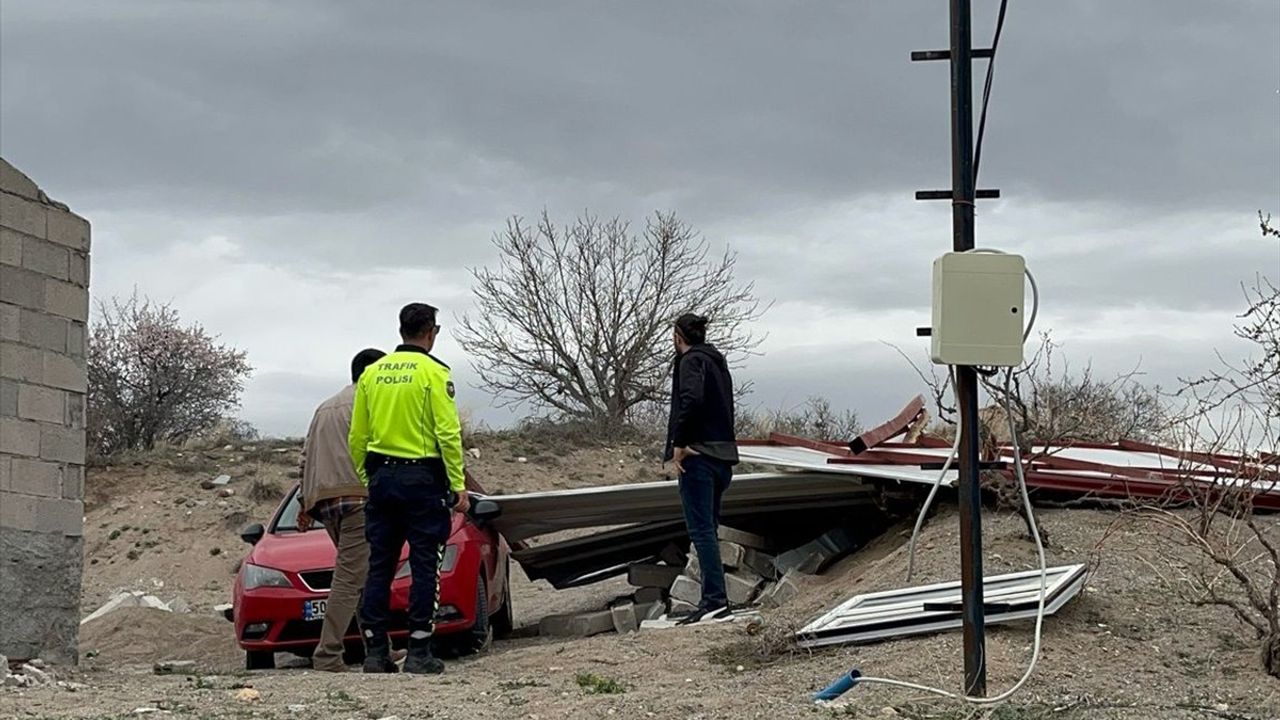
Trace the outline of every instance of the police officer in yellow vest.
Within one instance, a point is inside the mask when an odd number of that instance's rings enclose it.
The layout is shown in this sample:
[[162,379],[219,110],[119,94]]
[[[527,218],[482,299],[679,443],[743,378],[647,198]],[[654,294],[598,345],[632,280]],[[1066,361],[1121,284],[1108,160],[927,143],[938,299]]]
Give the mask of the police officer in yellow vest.
[[349,439],[352,461],[370,493],[366,507],[366,533],[370,547],[370,564],[359,616],[366,646],[365,673],[395,673],[387,633],[391,585],[403,545],[409,542],[412,581],[409,612],[409,647],[403,670],[409,673],[442,673],[445,665],[431,654],[430,644],[439,597],[439,564],[450,530],[450,511],[467,512],[470,503],[465,488],[460,424],[449,367],[430,354],[439,331],[436,308],[419,302],[404,306],[399,315],[402,344],[364,372],[357,386]]

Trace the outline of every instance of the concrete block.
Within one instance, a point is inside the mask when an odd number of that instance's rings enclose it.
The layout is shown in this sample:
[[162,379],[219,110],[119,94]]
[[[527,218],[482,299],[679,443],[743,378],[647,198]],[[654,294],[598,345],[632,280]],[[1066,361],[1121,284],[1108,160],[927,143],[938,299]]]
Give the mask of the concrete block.
[[701,581],[701,572],[700,563],[696,552],[690,552],[683,573],[684,575],[697,581]]
[[45,308],[47,312],[67,318],[87,323],[89,308],[89,294],[87,289],[61,280],[47,279],[45,283]]
[[725,577],[727,598],[732,605],[743,606],[750,604],[754,599],[762,581],[757,576],[746,577],[733,573],[727,573]]
[[87,221],[72,213],[66,211],[50,208],[47,214],[47,239],[51,241],[79,251],[88,251],[90,246],[90,227]]
[[702,593],[702,588],[700,582],[681,574],[672,585],[670,591],[670,595],[673,599],[682,601],[696,605],[701,601]]
[[761,551],[749,548],[747,548],[743,560],[743,567],[750,570],[761,577],[767,580],[775,580],[780,576],[774,563],[774,557]]
[[42,383],[44,374],[42,351],[12,343],[0,343],[0,377],[9,378],[29,382]]
[[62,426],[44,425],[40,428],[41,439],[40,444],[40,457],[46,460],[84,465],[86,450],[86,434],[84,429],[73,429]]
[[718,529],[718,536],[720,540],[738,544],[748,548],[765,551],[771,551],[774,547],[772,542],[765,537],[721,525]]
[[37,516],[35,528],[37,532],[58,532],[66,536],[83,536],[84,505],[81,500],[57,499],[49,499],[39,498],[36,508]]
[[667,611],[666,604],[662,602],[654,602],[641,605],[638,605],[637,615],[641,622],[648,620],[655,620],[661,618]]
[[610,611],[614,630],[620,634],[624,634],[637,631],[639,628],[639,621],[636,606],[630,603],[614,606]]
[[800,594],[799,573],[793,571],[788,573],[767,588],[761,595],[761,604],[769,608],[777,608],[785,605]]
[[46,278],[39,274],[17,267],[6,265],[0,265],[0,301],[32,309],[43,310],[45,306],[45,286]]
[[21,308],[16,305],[5,303],[0,305],[0,341],[6,341],[15,342],[19,341],[20,335],[20,326],[19,321]]
[[67,280],[69,271],[69,252],[67,248],[49,242],[45,240],[31,237],[24,237],[22,244],[22,267],[37,273],[62,280]]
[[35,532],[35,505],[38,498],[31,496],[14,493],[8,493],[0,504],[0,530],[7,529],[29,532]]
[[85,324],[73,321],[67,322],[67,333],[66,346],[68,355],[74,358],[84,358],[87,354],[87,337]]
[[62,498],[62,467],[57,463],[25,458],[13,458],[11,464],[12,478],[10,482],[12,491],[39,497]]
[[6,161],[0,158],[0,192],[10,193],[31,200],[37,200],[39,196],[39,188],[31,179]]
[[40,457],[40,434],[41,428],[38,423],[19,420],[18,418],[0,417],[0,453],[30,457]]
[[22,240],[24,236],[14,231],[0,227],[0,264],[20,267],[22,263]]
[[88,287],[90,283],[90,269],[88,257],[86,253],[70,251],[69,255],[68,280],[73,284],[83,287]]
[[628,569],[628,583],[634,587],[645,588],[668,588],[682,572],[682,568],[655,564],[638,564],[631,565]]
[[0,222],[6,227],[19,232],[40,238],[46,238],[48,225],[47,223],[48,207],[39,202],[0,191]]
[[85,470],[83,466],[74,466],[68,465],[63,468],[62,475],[63,480],[62,491],[62,495],[63,499],[74,500],[83,500],[84,496],[84,486]]
[[[0,455],[0,493],[9,492],[11,489],[11,458],[4,455]],[[4,665],[0,665],[1,671]]]
[[7,417],[17,417],[18,413],[18,389],[20,384],[17,380],[4,379],[0,379],[0,416]]
[[659,555],[659,559],[665,564],[677,567],[681,567],[685,565],[687,560],[687,553],[677,543],[670,543],[663,549]]
[[19,340],[24,344],[65,354],[67,347],[68,320],[38,311],[23,309],[20,312]]
[[64,424],[71,429],[84,429],[86,425],[85,414],[85,406],[86,400],[84,395],[71,393],[67,393],[66,400],[66,412]]
[[723,541],[719,543],[722,565],[727,569],[735,570],[744,567],[744,562],[746,548],[741,545],[730,542]]
[[610,610],[564,615],[553,615],[545,617],[539,622],[539,634],[544,636],[563,637],[588,637],[613,630],[613,616]]
[[81,393],[87,392],[87,370],[84,358],[74,358],[63,354],[46,351],[42,354],[42,366],[41,381],[45,385]]
[[641,587],[633,596],[634,602],[638,605],[645,605],[664,602],[667,595],[667,588],[649,587]]
[[0,505],[0,527],[23,531],[41,533],[58,533],[65,536],[81,536],[83,532],[83,506],[81,501],[58,498],[38,497],[16,493],[7,493]]
[[837,560],[856,549],[857,541],[847,530],[837,528],[805,545],[781,554],[775,558],[775,566],[783,574],[792,570],[807,574],[817,574]]
[[65,391],[23,383],[18,386],[18,416],[23,419],[60,424],[64,423],[66,411]]
[[671,617],[677,617],[692,614],[697,608],[697,603],[690,603],[682,600],[672,599],[671,606],[668,615]]
[[796,572],[807,574],[817,574],[822,566],[824,558],[823,554],[809,545],[806,545],[783,553],[777,556],[774,561],[776,569],[781,573]]

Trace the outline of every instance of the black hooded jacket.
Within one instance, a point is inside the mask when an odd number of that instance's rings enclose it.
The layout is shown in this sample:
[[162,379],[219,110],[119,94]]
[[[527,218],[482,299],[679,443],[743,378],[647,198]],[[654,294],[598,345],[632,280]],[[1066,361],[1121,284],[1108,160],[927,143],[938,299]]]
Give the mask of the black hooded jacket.
[[665,455],[666,460],[673,458],[675,447],[688,447],[705,456],[733,463],[738,462],[735,432],[734,404],[732,379],[727,362],[723,355],[711,345],[699,344],[677,357],[673,364],[672,401]]

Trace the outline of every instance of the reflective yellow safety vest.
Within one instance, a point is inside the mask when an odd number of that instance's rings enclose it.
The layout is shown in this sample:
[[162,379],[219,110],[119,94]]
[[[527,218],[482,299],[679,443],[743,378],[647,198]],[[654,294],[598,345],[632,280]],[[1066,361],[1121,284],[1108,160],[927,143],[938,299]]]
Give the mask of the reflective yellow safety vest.
[[454,397],[455,393],[448,366],[421,348],[402,344],[393,352],[367,368],[357,384],[349,440],[349,450],[357,473],[366,487],[369,481],[364,465],[367,455],[372,452],[392,457],[409,459],[438,458],[443,460],[451,489],[457,493],[464,489],[464,458],[460,421]]

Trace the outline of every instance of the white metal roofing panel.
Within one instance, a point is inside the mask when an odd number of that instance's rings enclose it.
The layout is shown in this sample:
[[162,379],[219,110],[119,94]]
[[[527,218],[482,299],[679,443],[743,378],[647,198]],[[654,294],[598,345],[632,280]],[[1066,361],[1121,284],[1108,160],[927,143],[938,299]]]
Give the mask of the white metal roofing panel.
[[[739,447],[740,458],[745,461],[773,466],[826,473],[909,482],[932,484],[937,480],[938,471],[926,471],[913,466],[857,464],[829,464],[826,460],[841,457],[834,454],[793,446],[769,445],[749,445]],[[945,459],[945,450],[935,454],[920,453],[923,461]],[[958,472],[950,470],[943,485],[954,486],[957,481]]]

